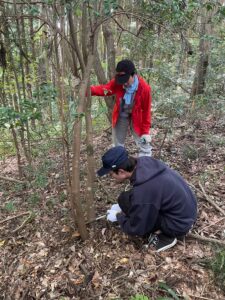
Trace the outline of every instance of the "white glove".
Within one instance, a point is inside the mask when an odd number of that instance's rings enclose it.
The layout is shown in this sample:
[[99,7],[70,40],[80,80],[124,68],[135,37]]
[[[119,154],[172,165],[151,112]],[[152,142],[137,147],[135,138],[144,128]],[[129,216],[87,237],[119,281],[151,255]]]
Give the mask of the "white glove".
[[148,143],[152,142],[151,141],[151,136],[148,134],[143,134],[141,137],[141,142],[145,144]]
[[116,218],[117,213],[120,213],[121,211],[121,210],[118,204],[113,204],[110,210],[107,210],[107,220],[112,222],[116,222],[117,220],[117,216]]
[[119,204],[114,204],[112,205],[110,210],[117,211],[117,212],[121,212],[121,208],[120,208]]

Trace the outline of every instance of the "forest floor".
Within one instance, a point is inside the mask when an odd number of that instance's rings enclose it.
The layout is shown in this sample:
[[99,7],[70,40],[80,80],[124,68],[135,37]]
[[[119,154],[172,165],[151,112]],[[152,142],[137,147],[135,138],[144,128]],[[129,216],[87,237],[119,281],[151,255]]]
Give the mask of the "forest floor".
[[[219,245],[189,238],[167,251],[157,254],[150,250],[145,250],[141,239],[131,239],[120,231],[118,227],[102,219],[88,225],[89,239],[83,243],[74,227],[70,213],[70,205],[66,195],[66,187],[63,177],[62,159],[57,148],[52,148],[46,157],[46,161],[54,162],[47,169],[47,186],[40,185],[46,178],[39,176],[35,192],[29,184],[26,188],[13,182],[0,181],[0,226],[1,230],[0,243],[0,300],[35,299],[57,299],[61,300],[72,299],[127,299],[144,300],[148,298],[134,296],[138,294],[144,295],[151,299],[202,299],[208,300],[225,299],[225,292],[215,283],[212,271],[205,267],[204,263],[213,257]],[[177,171],[190,183],[198,198],[199,215],[193,233],[225,241],[225,216],[209,203],[206,198],[210,199],[225,210],[224,139],[224,125],[209,115],[207,118],[192,125],[184,123],[174,126],[173,136],[168,135],[163,144],[164,129],[159,127],[153,131],[153,157],[159,157]],[[112,179],[106,177],[96,181],[95,200],[97,216],[103,216],[125,186],[116,184]],[[94,137],[96,168],[100,166],[101,156],[110,145],[109,133],[105,131]],[[0,175],[16,178],[17,170],[15,157],[10,157],[0,163]],[[82,161],[82,197],[85,197],[85,161]],[[126,145],[131,154],[135,154],[134,144],[131,137]],[[86,151],[82,148],[82,158]]]

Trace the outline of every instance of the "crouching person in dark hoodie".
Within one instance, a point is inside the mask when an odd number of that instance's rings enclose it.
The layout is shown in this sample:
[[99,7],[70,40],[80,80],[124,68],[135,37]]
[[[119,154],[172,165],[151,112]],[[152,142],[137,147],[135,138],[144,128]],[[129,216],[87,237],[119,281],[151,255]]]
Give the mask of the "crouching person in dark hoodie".
[[118,183],[123,182],[128,179],[132,187],[130,191],[121,193],[118,199],[119,209],[115,209],[116,204],[108,213],[111,217],[115,213],[115,219],[119,224],[122,230],[128,235],[145,237],[149,235],[149,245],[154,248],[158,252],[171,248],[177,243],[177,239],[183,238],[191,228],[196,220],[197,214],[197,202],[193,193],[184,179],[175,171],[171,169],[162,162],[151,157],[144,156],[137,158],[130,157],[124,147],[118,146],[112,148],[105,153],[102,158],[103,167],[97,172],[99,176],[110,174]]

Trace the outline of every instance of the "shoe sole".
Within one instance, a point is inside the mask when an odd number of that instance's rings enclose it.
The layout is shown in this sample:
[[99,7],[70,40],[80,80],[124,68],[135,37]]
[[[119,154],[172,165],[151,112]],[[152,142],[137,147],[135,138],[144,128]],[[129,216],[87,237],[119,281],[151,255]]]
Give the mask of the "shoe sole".
[[156,252],[158,253],[162,251],[164,251],[176,245],[177,241],[176,237],[173,242],[173,243],[170,244],[165,246],[164,247],[157,250]]

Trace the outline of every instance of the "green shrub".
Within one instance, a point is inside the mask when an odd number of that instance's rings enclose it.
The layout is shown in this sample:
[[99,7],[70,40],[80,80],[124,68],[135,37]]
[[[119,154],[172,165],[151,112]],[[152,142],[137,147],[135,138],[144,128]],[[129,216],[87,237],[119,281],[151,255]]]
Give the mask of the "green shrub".
[[131,297],[130,300],[150,300],[147,296],[139,294],[135,294],[137,295]]
[[4,205],[4,210],[6,210],[8,212],[14,212],[16,209],[15,205],[13,201],[10,201]]
[[215,257],[205,263],[206,267],[207,267],[212,270],[214,278],[215,284],[219,286],[224,292],[225,290],[225,249],[221,249],[223,250],[218,250],[215,255]]

